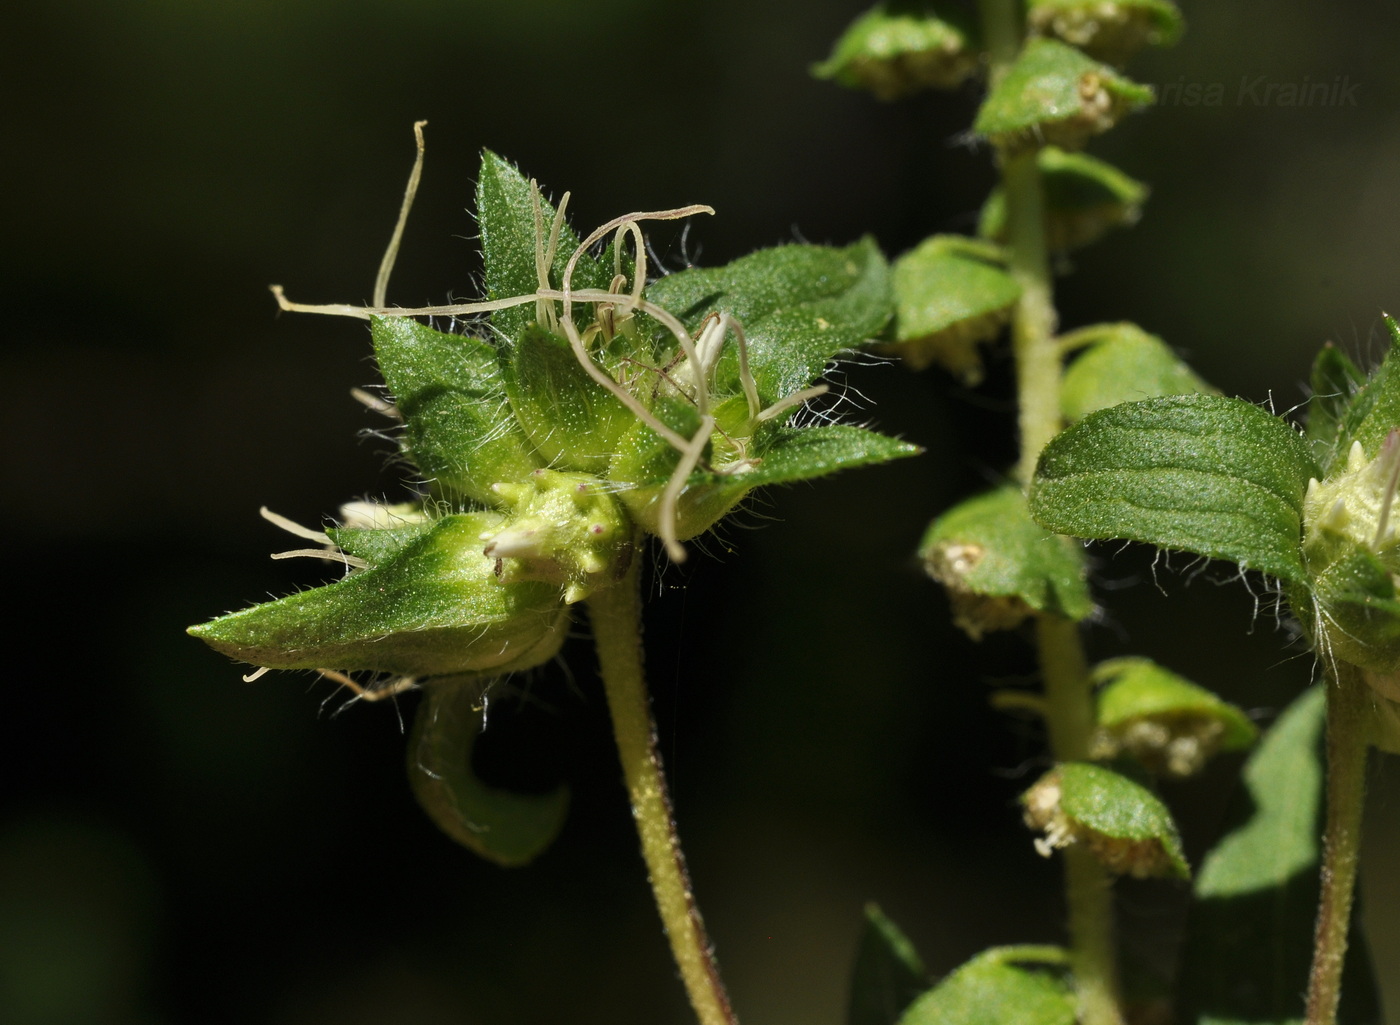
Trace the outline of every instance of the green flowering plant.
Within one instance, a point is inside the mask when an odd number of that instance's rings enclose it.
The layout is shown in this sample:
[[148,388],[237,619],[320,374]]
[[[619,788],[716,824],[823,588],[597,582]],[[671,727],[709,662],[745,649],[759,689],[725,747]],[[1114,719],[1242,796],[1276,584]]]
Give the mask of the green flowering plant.
[[[1034,643],[1039,685],[1000,688],[991,699],[997,708],[1043,720],[1051,765],[1020,798],[1036,851],[1063,861],[1067,920],[1065,947],[994,947],[935,982],[895,924],[874,908],[856,965],[850,1019],[853,1025],[972,1025],[978,1023],[1117,1025],[1140,1020],[1290,1024],[1299,1021],[1305,988],[1307,1025],[1376,1020],[1363,951],[1348,943],[1366,750],[1400,750],[1400,536],[1393,507],[1400,471],[1400,355],[1368,376],[1330,346],[1318,356],[1306,432],[1252,403],[1219,395],[1166,342],[1131,322],[1091,324],[1060,332],[1053,275],[1072,271],[1066,255],[1138,220],[1150,192],[1146,185],[1080,149],[1155,99],[1153,89],[1127,78],[1122,66],[1143,45],[1171,45],[1182,33],[1182,15],[1169,0],[980,0],[979,23],[956,37],[981,49],[987,87],[970,134],[993,153],[1000,181],[982,207],[976,239],[940,233],[893,261],[896,318],[877,347],[918,370],[934,364],[971,388],[983,380],[982,350],[1009,334],[1017,391],[1021,457],[1000,482],[935,516],[918,550],[927,571],[946,591],[953,623],[973,640],[1015,631]],[[1290,607],[1332,685],[1301,696],[1264,735],[1244,711],[1149,659],[1128,655],[1092,664],[1084,639],[1102,614],[1083,540],[1140,541],[1259,573]],[[907,73],[910,55],[953,52],[943,4],[878,5],[852,25],[817,74],[887,99],[934,83]],[[1112,884],[1122,876],[1190,879],[1194,900],[1177,970],[1123,971]],[[1214,755],[1252,748],[1226,834],[1192,866],[1159,781],[1196,774]],[[1318,746],[1326,711],[1326,802]],[[1345,962],[1350,1001],[1338,1002]]]
[[579,238],[566,222],[567,192],[555,208],[513,165],[489,151],[483,156],[476,195],[487,294],[481,301],[407,310],[385,304],[388,280],[422,168],[422,123],[418,124],[418,157],[370,307],[297,304],[273,287],[282,310],[365,318],[391,399],[369,401],[398,424],[402,456],[418,472],[419,492],[406,504],[349,504],[337,525],[317,531],[263,514],[318,547],[287,552],[342,565],[343,579],[214,619],[188,631],[217,650],[260,669],[315,670],[372,699],[423,687],[408,757],[413,790],[434,821],[461,843],[503,865],[523,864],[548,846],[563,820],[568,794],[516,795],[484,785],[470,770],[485,681],[554,659],[570,624],[572,605],[588,606],[629,791],[658,905],[696,1012],[705,1023],[733,1020],[689,886],[669,810],[641,668],[639,572],[649,534],[676,563],[686,558],[682,542],[710,529],[755,489],[916,454],[916,446],[803,409],[828,389],[817,381],[836,357],[880,333],[894,312],[888,266],[870,239],[842,248],[794,244],[761,251],[719,268],[689,268],[651,281],[641,223],[713,212],[704,206],[622,215]]

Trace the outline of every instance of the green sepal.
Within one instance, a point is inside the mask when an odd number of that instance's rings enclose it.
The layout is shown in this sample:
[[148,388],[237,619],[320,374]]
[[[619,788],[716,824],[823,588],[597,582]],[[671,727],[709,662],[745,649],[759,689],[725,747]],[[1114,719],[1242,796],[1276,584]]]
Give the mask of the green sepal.
[[1327,655],[1382,674],[1400,673],[1400,600],[1397,596],[1395,578],[1377,555],[1362,545],[1353,543],[1338,557],[1312,579],[1310,588],[1313,605],[1317,613],[1306,627],[1317,635],[1313,639],[1318,650]]
[[929,975],[913,944],[874,902],[865,904],[864,913],[865,923],[855,959],[846,1021],[848,1025],[894,1025],[913,1001],[928,988]]
[[[1091,244],[1115,228],[1131,226],[1137,222],[1149,191],[1147,186],[1104,161],[1083,153],[1071,153],[1054,146],[1045,146],[1036,153],[1045,205],[1046,245],[1052,253],[1062,254]],[[1005,194],[999,186],[991,194],[981,210],[977,233],[984,238],[1005,242],[1007,237]]]
[[962,502],[933,521],[920,544],[920,555],[929,574],[949,590],[956,624],[976,640],[989,631],[1013,628],[1034,612],[1056,614],[1078,621],[1092,613],[1094,605],[1085,580],[1083,555],[1079,545],[1071,539],[1049,533],[1031,519],[1023,493],[1016,486],[1006,486]]
[[995,337],[1007,322],[1022,289],[1005,269],[1004,257],[998,247],[956,235],[935,235],[895,261],[891,277],[895,301],[894,342],[876,347],[879,351],[899,355],[916,371],[936,362],[969,386],[975,386],[984,375],[977,344]]
[[424,811],[445,834],[482,857],[508,868],[527,864],[545,850],[557,836],[567,816],[569,793],[564,785],[545,795],[518,794],[486,785],[472,771],[472,754],[476,739],[483,727],[482,687],[476,680],[439,680],[428,686],[418,707],[407,748],[407,768],[412,791]]
[[445,516],[382,562],[332,583],[240,611],[191,628],[188,632],[226,655],[255,665],[278,669],[366,670],[406,676],[431,676],[464,673],[501,673],[539,664],[555,656],[567,629],[568,618],[559,588],[538,582],[503,584],[494,576],[494,561],[482,554],[483,539],[505,522],[500,514],[480,512]]
[[1165,805],[1144,786],[1119,773],[1099,765],[1069,761],[1049,771],[1021,797],[1028,826],[1046,832],[1046,838],[1038,843],[1043,852],[1073,843],[1082,844],[1111,872],[1140,878],[1173,875],[1188,879],[1190,874],[1175,825]]
[[[693,333],[711,312],[727,313],[741,321],[747,339],[749,366],[764,404],[770,404],[805,388],[821,376],[834,356],[878,335],[892,315],[893,305],[888,264],[872,239],[867,238],[845,248],[804,245],[787,245],[761,250],[719,268],[696,268],[674,273],[650,285],[646,298],[677,315]],[[730,343],[714,371],[715,395],[724,397],[740,393],[738,346]]]
[[1366,385],[1366,376],[1342,350],[1329,342],[1316,355],[1310,375],[1310,396],[1306,424],[1306,436],[1313,447],[1316,458],[1323,472],[1330,473],[1332,465],[1338,456],[1345,456],[1346,446],[1340,436],[1341,427],[1348,410],[1356,395]]
[[1388,433],[1400,423],[1400,358],[1396,355],[1400,348],[1400,326],[1394,318],[1387,315],[1383,318],[1391,341],[1385,359],[1347,406],[1337,433],[1336,456],[1345,456],[1353,443],[1359,442],[1368,457],[1374,457]]
[[1124,751],[1153,772],[1177,776],[1192,775],[1216,752],[1247,749],[1257,738],[1258,730],[1242,710],[1146,658],[1126,657],[1102,662],[1093,669],[1093,681],[1102,687],[1097,696],[1097,729],[1094,746],[1094,757],[1111,758]]
[[[586,372],[566,340],[533,324],[524,328],[510,349],[505,364],[505,389],[515,418],[527,433],[546,464],[561,469],[593,473],[604,472],[622,434],[636,422],[631,411]],[[500,480],[519,480],[518,475]]]
[[1300,544],[1302,504],[1307,481],[1318,473],[1305,441],[1284,421],[1242,400],[1206,395],[1170,396],[1119,405],[1091,414],[1053,439],[1041,455],[1030,492],[1030,513],[1048,530],[1084,538],[1135,540],[1230,561],[1290,582],[1303,579]]
[[[540,287],[537,266],[537,225],[530,183],[513,164],[489,150],[484,150],[476,193],[476,207],[484,261],[484,275],[488,299],[497,300],[534,293]],[[610,266],[583,253],[576,265],[571,280],[572,288],[608,288],[612,276]],[[492,325],[511,339],[537,318],[534,303],[495,311],[491,316]],[[580,240],[566,222],[561,228],[554,256],[549,268],[549,283],[555,288],[562,286],[565,268]],[[556,208],[541,196],[539,230],[547,244]]]
[[[1203,858],[1195,883],[1181,972],[1181,1021],[1209,1025],[1293,1025],[1303,1019],[1318,902],[1323,807],[1325,686],[1315,686],[1291,703],[1262,739],[1242,768],[1242,785],[1227,809],[1228,832]],[[1380,1021],[1366,950],[1354,926],[1346,960],[1340,1021],[1354,1025]]]
[[915,1001],[898,1021],[898,1025],[1075,1025],[1077,1001],[1066,969],[1067,954],[1058,947],[1010,947],[989,949],[973,958]]
[[451,496],[460,495],[485,504],[498,504],[490,488],[496,481],[517,479],[539,465],[531,445],[513,417],[507,401],[497,349],[491,343],[478,338],[441,332],[406,317],[373,318],[371,328],[377,362],[404,421],[403,440],[406,454],[436,491]]
[[1075,336],[1092,335],[1093,340],[1065,371],[1060,394],[1062,413],[1068,422],[1076,422],[1092,412],[1126,402],[1168,395],[1191,394],[1213,394],[1214,390],[1159,338],[1130,323],[1117,323],[1076,330]]
[[1094,58],[1121,66],[1144,45],[1165,46],[1177,43],[1184,28],[1184,21],[1177,6],[1167,0],[1028,0],[1027,20],[1030,31],[1040,35],[1053,36],[1084,51]]
[[811,69],[814,77],[833,80],[846,87],[868,90],[881,100],[890,101],[928,88],[953,89],[976,71],[980,58],[971,22],[962,11],[949,4],[915,0],[887,0],[859,16],[838,39],[829,58]]
[[380,528],[340,527],[326,529],[326,534],[331,542],[349,556],[363,560],[371,566],[380,565],[395,556],[411,543],[432,530],[432,522],[425,521],[396,527]]
[[1151,103],[1155,97],[1152,88],[1132,82],[1109,67],[1056,40],[1037,38],[1028,41],[1020,55],[982,104],[974,123],[974,132],[1011,151],[1048,144],[1070,149],[1079,149],[1089,137],[1107,130],[1126,114]]

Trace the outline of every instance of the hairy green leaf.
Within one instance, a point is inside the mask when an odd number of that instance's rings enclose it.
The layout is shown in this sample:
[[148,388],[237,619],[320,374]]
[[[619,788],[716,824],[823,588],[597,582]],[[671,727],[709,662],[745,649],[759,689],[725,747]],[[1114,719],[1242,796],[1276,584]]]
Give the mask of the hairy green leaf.
[[899,1020],[898,1025],[1074,1025],[1076,1018],[1076,1000],[1063,969],[1065,954],[1056,948],[993,948],[975,957],[916,1000]]
[[483,504],[499,504],[489,488],[496,482],[518,479],[539,464],[530,443],[511,415],[496,347],[482,339],[441,332],[405,317],[374,318],[371,332],[378,364],[404,421],[404,444],[408,455],[426,480],[449,495],[463,495]]
[[[1235,824],[1204,858],[1196,882],[1183,965],[1182,1020],[1207,1025],[1288,1025],[1302,1021],[1319,891],[1318,872],[1323,794],[1322,732],[1325,715],[1325,688],[1317,685],[1292,703],[1260,742],[1243,769],[1243,789],[1232,803],[1229,819]],[[1375,995],[1363,943],[1354,932],[1348,955],[1341,1020],[1354,1025],[1377,1022]]]
[[428,815],[447,835],[484,858],[509,867],[524,865],[539,855],[555,839],[566,818],[569,799],[568,789],[562,786],[545,795],[518,794],[489,786],[478,778],[472,768],[472,752],[484,718],[480,684],[474,681],[442,680],[426,688],[415,718],[407,749],[407,766],[412,792]]
[[1390,346],[1385,359],[1350,403],[1343,416],[1337,438],[1336,455],[1344,456],[1353,442],[1359,442],[1368,457],[1376,456],[1385,437],[1400,421],[1400,347],[1400,326],[1393,318],[1386,316],[1385,321],[1390,338]]
[[1308,479],[1319,473],[1302,438],[1283,421],[1242,400],[1200,395],[1165,397],[1120,405],[1093,413],[1052,440],[1042,454],[1030,493],[1031,515],[1048,530],[1085,538],[1134,540],[1222,559],[1293,582],[1304,578],[1300,552],[1302,502]]
[[1153,101],[1153,89],[1130,81],[1105,64],[1098,63],[1076,49],[1052,39],[1031,39],[1001,81],[992,89],[979,110],[973,126],[975,132],[1010,150],[1047,144],[1078,150],[1090,136],[1107,130],[1124,115]]
[[1308,407],[1306,435],[1313,447],[1316,459],[1324,473],[1330,473],[1333,462],[1340,455],[1345,457],[1347,447],[1338,435],[1349,408],[1366,381],[1366,376],[1341,350],[1329,342],[1318,353],[1313,364],[1310,381],[1312,395]]
[[912,1002],[928,988],[928,974],[913,945],[898,927],[873,903],[867,903],[864,910],[865,924],[855,960],[846,1025],[894,1025]]
[[[487,297],[492,300],[531,294],[538,288],[537,247],[548,243],[556,208],[541,196],[540,219],[537,223],[530,183],[511,162],[485,149],[477,185],[477,217],[481,236]],[[612,271],[585,252],[576,265],[571,281],[573,288],[608,288]],[[555,252],[548,269],[550,285],[561,287],[565,269],[580,240],[567,223],[562,225]],[[492,323],[508,337],[514,337],[535,318],[535,306],[527,304],[493,312]]]
[[189,633],[229,656],[256,665],[280,669],[370,670],[408,676],[426,676],[473,672],[503,672],[544,662],[555,655],[568,622],[559,589],[541,582],[502,583],[494,576],[494,561],[482,554],[483,538],[499,528],[504,518],[494,512],[446,515],[380,563],[329,584],[233,613],[189,629]]
[[1130,323],[1102,325],[1094,341],[1066,370],[1061,391],[1061,410],[1068,421],[1075,422],[1092,412],[1122,403],[1160,396],[1196,393],[1212,393],[1213,389],[1205,382],[1159,338]]
[[510,349],[504,377],[510,408],[547,464],[559,468],[594,473],[604,472],[624,432],[636,422],[633,414],[582,367],[568,342],[533,324],[523,330]]
[[[893,314],[888,264],[871,238],[843,248],[794,244],[761,250],[719,268],[694,268],[664,277],[650,286],[646,298],[680,317],[693,332],[711,312],[726,313],[740,320],[747,338],[750,368],[764,403],[772,403],[805,388],[822,375],[832,357],[877,335]],[[734,395],[740,391],[738,347],[730,344],[715,369],[716,394]]]

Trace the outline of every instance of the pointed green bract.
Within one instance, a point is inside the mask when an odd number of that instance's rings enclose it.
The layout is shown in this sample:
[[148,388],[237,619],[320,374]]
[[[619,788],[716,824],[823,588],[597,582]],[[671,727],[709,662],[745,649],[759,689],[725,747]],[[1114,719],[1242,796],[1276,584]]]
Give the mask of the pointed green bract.
[[1385,359],[1347,406],[1338,430],[1336,452],[1344,456],[1353,442],[1359,442],[1368,457],[1374,457],[1387,434],[1400,423],[1400,357],[1395,356],[1400,349],[1400,325],[1388,315],[1385,320],[1391,343]]
[[[1312,687],[1288,707],[1252,753],[1243,770],[1243,787],[1228,811],[1231,828],[1202,861],[1196,881],[1182,971],[1184,1020],[1207,1025],[1284,1025],[1302,1021],[1317,909],[1323,797],[1322,733],[1325,714],[1325,687]],[[1379,1021],[1364,945],[1355,938],[1349,948],[1341,1022],[1355,1024]]]
[[511,410],[546,463],[552,467],[594,473],[604,472],[622,434],[637,421],[618,399],[587,374],[566,340],[533,324],[524,330],[511,348],[504,376]]
[[1142,785],[1117,772],[1096,764],[1072,762],[1056,766],[1022,796],[1027,824],[1046,833],[1043,844],[1052,848],[1082,843],[1107,868],[1116,874],[1144,877],[1175,875],[1187,879],[1190,875],[1176,827],[1164,804]]
[[977,133],[1009,151],[1048,144],[1070,149],[1079,149],[1089,138],[1112,127],[1123,115],[1153,102],[1153,89],[1128,80],[1106,65],[1095,61],[1074,48],[1052,39],[1031,39],[1001,82],[996,85],[979,110],[973,127]]
[[1366,377],[1346,354],[1328,342],[1315,358],[1310,377],[1311,397],[1308,406],[1306,436],[1313,446],[1316,459],[1324,472],[1329,472],[1335,459],[1346,454],[1340,431],[1343,420],[1358,391],[1365,385]]
[[1076,1018],[1076,999],[1064,969],[1065,954],[1056,948],[994,948],[972,959],[914,1002],[900,1019],[898,1025],[1074,1025]]
[[874,903],[867,903],[864,910],[865,924],[855,960],[846,1025],[894,1025],[912,1002],[928,988],[929,978],[927,970],[910,940]]
[[544,851],[559,833],[567,814],[570,793],[562,786],[545,795],[517,794],[486,785],[475,775],[471,762],[475,740],[483,728],[484,708],[481,685],[473,680],[443,680],[431,684],[418,707],[407,749],[407,768],[413,793],[430,818],[447,835],[479,855],[508,868],[527,864]]
[[[1052,253],[1065,253],[1091,244],[1115,228],[1135,225],[1149,192],[1147,186],[1125,174],[1106,162],[1084,153],[1071,153],[1054,146],[1044,146],[1037,154],[1036,160],[1041,176],[1046,218],[1046,245]],[[987,199],[979,218],[978,235],[1004,243],[1007,230],[1004,192],[998,186]]]
[[[483,155],[477,186],[476,208],[481,237],[487,297],[494,300],[530,294],[539,287],[537,264],[537,225],[530,183],[514,165],[487,149]],[[607,289],[612,271],[586,253],[581,256],[572,275],[571,287]],[[564,270],[580,240],[566,222],[561,227],[554,256],[549,266],[549,285],[561,288]],[[492,324],[510,338],[536,319],[534,304],[528,304],[492,313]],[[547,242],[557,208],[542,197],[540,201],[542,239]]]
[[[1131,323],[1102,325],[1102,331],[1066,370],[1061,387],[1061,409],[1067,421],[1076,422],[1092,412],[1122,403],[1161,396],[1197,393],[1209,394],[1215,391],[1204,381],[1159,338]],[[1093,329],[1081,329],[1077,336]]]
[[892,0],[880,3],[857,18],[838,40],[828,60],[811,68],[814,77],[831,79],[847,87],[867,89],[881,100],[893,100],[929,88],[953,89],[977,69],[979,57],[970,22],[956,6],[924,0]]
[[432,530],[432,523],[426,521],[397,527],[383,528],[357,528],[351,527],[327,528],[326,533],[330,541],[347,555],[363,560],[373,566],[383,563],[397,555],[407,546]]
[[935,519],[920,544],[920,554],[930,575],[949,589],[956,624],[977,640],[988,631],[1013,628],[1034,612],[1057,614],[1077,621],[1092,613],[1093,603],[1086,583],[1081,547],[1071,539],[1050,533],[1031,520],[1022,491],[1014,486],[1007,486],[967,500]]
[[1302,501],[1307,481],[1318,473],[1305,441],[1282,420],[1242,400],[1203,395],[1165,397],[1120,405],[1094,413],[1052,440],[1041,456],[1030,492],[1031,515],[1046,529],[1083,538],[1135,540],[1230,561],[1290,582],[1304,578],[1300,553]]
[[1107,661],[1095,666],[1092,679],[1102,687],[1097,698],[1097,729],[1093,757],[1114,757],[1120,752],[1127,752],[1152,772],[1184,777],[1200,769],[1214,752],[1240,750],[1251,746],[1259,731],[1240,709],[1148,659],[1126,657]]
[[227,655],[255,665],[279,669],[368,670],[406,676],[429,676],[471,672],[502,673],[552,659],[566,631],[567,617],[558,588],[535,582],[503,584],[495,578],[493,561],[482,554],[483,536],[501,525],[503,518],[493,512],[447,515],[378,564],[350,574],[345,579],[234,613],[190,629],[190,633]]
[[[694,332],[709,313],[725,313],[741,321],[748,343],[748,362],[763,402],[772,403],[806,387],[823,375],[831,359],[877,335],[892,316],[892,302],[888,266],[873,240],[867,239],[845,248],[804,245],[788,245],[762,250],[719,268],[682,270],[650,285],[646,297],[678,316]],[[715,390],[721,396],[737,394],[741,388],[737,345],[729,343],[714,372]]]
[[404,446],[423,478],[445,496],[461,495],[483,504],[498,504],[490,486],[498,481],[519,479],[541,463],[510,411],[496,347],[483,339],[441,332],[407,318],[393,317],[372,320],[372,333],[377,361],[404,420]]
[[892,279],[895,302],[894,342],[878,347],[880,351],[900,355],[916,371],[936,362],[971,387],[982,379],[982,365],[977,345],[996,336],[1007,322],[1022,289],[1006,270],[1000,248],[959,236],[937,234],[894,262]]

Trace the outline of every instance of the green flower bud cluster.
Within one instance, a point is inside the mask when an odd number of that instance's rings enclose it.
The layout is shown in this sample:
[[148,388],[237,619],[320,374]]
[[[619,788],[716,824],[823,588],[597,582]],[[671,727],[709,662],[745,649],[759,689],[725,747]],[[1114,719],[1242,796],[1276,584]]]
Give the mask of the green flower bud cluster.
[[[423,481],[419,500],[405,506],[346,506],[343,525],[319,532],[290,528],[324,546],[301,553],[342,563],[345,579],[194,626],[191,633],[231,656],[264,668],[321,670],[349,683],[346,671],[388,674],[407,687],[426,677],[501,674],[553,658],[569,623],[568,607],[621,580],[646,532],[659,537],[673,561],[685,558],[680,542],[709,529],[757,486],[808,479],[843,468],[915,454],[917,447],[860,428],[834,424],[802,427],[787,421],[827,387],[814,383],[834,357],[879,333],[893,314],[888,266],[869,239],[845,248],[794,245],[765,250],[718,269],[689,269],[649,283],[639,222],[711,212],[706,206],[625,215],[578,240],[565,221],[566,193],[557,210],[511,164],[488,152],[483,159],[477,197],[488,295],[480,302],[410,310],[386,307],[383,296],[399,232],[381,271],[373,307],[308,306],[277,297],[284,309],[368,318],[376,357],[393,400],[375,406],[399,421],[401,450]],[[414,317],[449,318],[468,333],[438,330]]]

